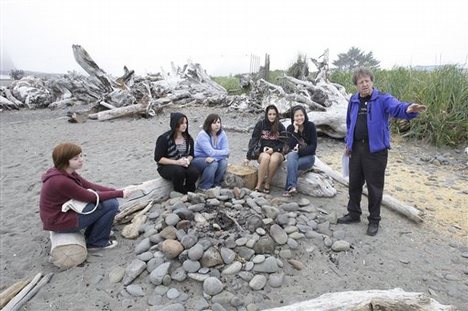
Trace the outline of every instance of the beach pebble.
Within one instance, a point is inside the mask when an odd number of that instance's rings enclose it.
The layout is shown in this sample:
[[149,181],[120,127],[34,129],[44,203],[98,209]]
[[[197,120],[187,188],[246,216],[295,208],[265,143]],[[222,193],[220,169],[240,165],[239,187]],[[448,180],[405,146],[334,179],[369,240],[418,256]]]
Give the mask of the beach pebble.
[[159,307],[163,302],[163,296],[153,293],[148,297],[148,301],[147,301],[150,306],[157,306]]
[[197,261],[189,260],[185,260],[183,263],[183,267],[185,271],[190,272],[196,272],[198,271],[200,267],[200,263]]
[[171,264],[170,262],[165,262],[156,268],[150,273],[149,278],[152,283],[156,285],[159,285],[163,283],[163,279],[167,274]]
[[212,306],[211,310],[214,311],[227,311],[222,305],[218,303],[214,303]]
[[194,246],[197,242],[198,241],[198,237],[194,235],[190,234],[187,234],[180,239],[181,243],[185,249],[189,249]]
[[167,292],[166,294],[167,298],[171,299],[171,300],[175,299],[180,296],[180,291],[175,288],[170,288]]
[[269,257],[265,259],[266,260],[258,264],[255,264],[253,270],[256,272],[261,272],[272,273],[277,272],[279,268],[277,262],[276,258],[272,256]]
[[[151,246],[151,242],[149,238],[145,238],[139,242],[135,248],[135,252],[137,255],[145,252],[149,250]],[[142,259],[140,260],[147,261],[143,259]],[[147,260],[149,260],[148,258]]]
[[161,247],[161,251],[166,255],[166,257],[170,259],[175,258],[181,253],[184,249],[181,243],[175,240],[168,239],[163,242]]
[[214,247],[211,247],[205,251],[201,259],[201,265],[204,267],[208,267],[208,268],[223,264],[223,260],[218,250]]
[[186,270],[182,267],[177,267],[171,274],[171,279],[175,280],[176,281],[181,282],[185,280],[186,280],[187,276]]
[[282,273],[274,273],[269,275],[268,283],[271,287],[276,288],[281,287],[284,281],[284,273],[280,272]]
[[125,274],[125,270],[123,267],[117,266],[113,266],[110,271],[109,274],[109,281],[112,283],[116,283],[120,282],[123,278]]
[[213,277],[207,277],[203,283],[203,289],[205,293],[211,296],[213,296],[219,293],[223,290],[224,286],[222,282],[217,278]]
[[130,283],[144,271],[146,267],[146,263],[138,259],[134,259],[127,267],[125,270],[125,275],[123,279],[123,284],[126,285],[130,284]]
[[131,284],[126,287],[127,292],[131,295],[135,297],[141,297],[145,295],[145,294],[141,286],[136,284]]
[[242,267],[242,263],[241,263],[238,261],[234,261],[234,262],[224,268],[221,274],[224,275],[232,275],[236,274],[240,271]]
[[332,248],[332,250],[336,252],[347,251],[350,249],[350,243],[344,240],[339,240],[335,242],[334,242],[331,248]]
[[185,311],[185,309],[184,305],[180,303],[175,303],[177,304],[173,304],[167,305],[159,309],[154,309],[152,310],[163,311]]
[[173,226],[168,226],[164,228],[163,228],[159,234],[163,239],[168,239],[175,240],[177,236],[176,235],[177,229]]
[[292,266],[297,270],[302,270],[304,268],[304,264],[298,260],[293,259],[289,259],[288,262]]
[[[268,235],[266,235],[262,237],[255,243],[253,250],[246,248],[254,253],[259,254],[273,254],[275,249],[275,243],[272,238]],[[248,259],[250,259],[250,257],[245,257],[241,255],[239,250],[238,253],[241,257]],[[284,233],[286,235],[286,239],[287,239],[287,235]]]
[[278,244],[282,245],[287,243],[288,237],[288,236],[284,230],[283,228],[276,224],[273,224],[270,228],[270,235],[274,241]]
[[258,290],[263,289],[267,282],[267,280],[265,276],[260,274],[258,275],[256,275],[250,280],[249,285],[253,290]]
[[223,247],[220,249],[220,253],[223,260],[225,264],[229,264],[233,262],[237,255],[233,250],[225,247]]

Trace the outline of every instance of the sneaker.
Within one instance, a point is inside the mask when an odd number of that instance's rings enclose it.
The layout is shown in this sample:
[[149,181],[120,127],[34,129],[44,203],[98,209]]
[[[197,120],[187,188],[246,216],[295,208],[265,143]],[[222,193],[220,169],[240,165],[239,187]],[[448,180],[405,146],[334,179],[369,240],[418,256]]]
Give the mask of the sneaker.
[[109,240],[107,244],[104,246],[89,246],[86,248],[90,251],[94,251],[106,249],[110,249],[115,247],[119,244],[118,243],[116,240]]
[[337,219],[337,223],[341,224],[345,224],[358,223],[360,222],[360,217],[354,217],[349,214],[347,214]]
[[379,228],[379,224],[377,223],[369,223],[367,230],[367,235],[371,236],[375,236],[377,233]]

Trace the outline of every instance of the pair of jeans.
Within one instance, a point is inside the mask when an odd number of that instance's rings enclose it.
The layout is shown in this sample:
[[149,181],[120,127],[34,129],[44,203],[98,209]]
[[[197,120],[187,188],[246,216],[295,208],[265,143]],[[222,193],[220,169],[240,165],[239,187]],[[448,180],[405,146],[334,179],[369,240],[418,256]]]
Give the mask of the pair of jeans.
[[[66,230],[60,231],[62,233],[78,232],[82,229],[86,229],[84,234],[87,246],[94,247],[103,247],[108,244],[111,230],[114,218],[119,210],[119,203],[116,198],[103,201],[101,201],[95,211],[90,214],[85,215],[81,214],[78,214],[78,221],[79,223],[78,228],[74,228]],[[83,211],[87,212],[91,211],[95,207],[95,203],[88,203]]]
[[218,186],[220,187],[227,169],[228,163],[227,159],[215,160],[210,163],[206,162],[207,157],[197,157],[192,160],[193,165],[198,169],[201,174],[201,177],[199,181],[198,188],[204,190],[212,188]]
[[315,162],[315,155],[308,155],[300,157],[298,152],[292,151],[286,155],[287,164],[286,162],[287,168],[287,177],[286,181],[285,190],[288,191],[292,187],[297,187],[297,182],[298,178],[299,170],[306,170],[312,168]]
[[360,205],[362,194],[363,183],[367,183],[368,193],[368,197],[369,223],[379,223],[381,219],[380,212],[384,186],[385,173],[388,157],[388,149],[373,153],[369,152],[369,145],[368,141],[354,141],[353,148],[349,162],[349,200],[347,208],[349,214],[353,217],[359,217],[362,213]]
[[175,191],[183,194],[187,194],[187,192],[194,192],[196,188],[196,182],[199,176],[199,172],[197,168],[192,163],[187,167],[176,165],[159,165],[158,170],[159,174],[165,179],[172,181]]

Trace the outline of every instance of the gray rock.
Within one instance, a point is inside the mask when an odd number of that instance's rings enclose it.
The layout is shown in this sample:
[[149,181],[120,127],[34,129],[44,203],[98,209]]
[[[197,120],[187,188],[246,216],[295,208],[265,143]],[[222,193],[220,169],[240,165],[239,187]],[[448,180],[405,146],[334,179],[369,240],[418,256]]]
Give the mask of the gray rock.
[[336,252],[347,251],[350,249],[350,243],[344,240],[339,240],[335,242],[334,242],[331,248],[332,248],[332,250]]
[[193,210],[191,210],[184,206],[185,207],[181,207],[174,210],[173,213],[177,215],[181,220],[193,220],[194,218],[194,214]]
[[239,277],[245,281],[249,282],[253,277],[254,275],[253,273],[246,271],[240,271],[239,273]]
[[279,214],[276,218],[276,223],[282,226],[287,225],[289,222],[289,216],[286,214]]
[[142,253],[137,256],[137,259],[139,259],[146,262],[152,259],[153,257],[154,259],[153,253],[149,251]]
[[289,238],[291,238],[295,240],[299,240],[305,238],[305,235],[303,233],[297,232],[291,232],[293,233],[289,234]]
[[223,260],[218,250],[214,247],[211,247],[205,251],[201,259],[201,263],[203,267],[213,267],[218,265],[223,264]]
[[163,283],[163,279],[166,274],[167,276],[171,263],[169,262],[165,262],[153,270],[150,274],[149,278],[152,284],[159,285]]
[[212,306],[212,309],[210,310],[215,311],[227,311],[222,305],[218,303],[214,303]]
[[236,240],[235,241],[235,242],[237,246],[242,246],[246,244],[248,240],[246,237],[242,237]]
[[[254,246],[254,253],[259,254],[273,254],[274,252],[275,247],[275,243],[271,237],[267,235],[262,237],[261,237]],[[246,259],[250,259],[250,256],[249,258],[243,257]]]
[[304,264],[301,262],[297,260],[293,259],[289,259],[288,262],[292,266],[297,270],[302,270],[304,268]]
[[174,226],[180,221],[180,217],[178,215],[171,213],[172,214],[168,214],[165,218],[165,223],[169,226]]
[[158,307],[162,304],[163,300],[163,297],[161,295],[153,294],[149,296],[148,299],[147,303],[151,306],[158,306]]
[[162,241],[161,250],[167,258],[172,259],[172,258],[176,258],[184,249],[182,245],[179,241],[175,240],[168,239],[163,242]]
[[209,309],[209,305],[210,306],[206,299],[205,299],[202,297],[194,297],[190,299],[186,305],[187,309],[187,310],[200,311]]
[[229,264],[233,262],[237,255],[234,251],[228,248],[224,247],[222,247],[220,251],[221,256],[225,264]]
[[277,208],[273,206],[268,205],[264,205],[263,207],[262,205],[262,211],[264,215],[268,218],[274,219],[278,216],[279,212],[278,208]]
[[196,244],[188,250],[188,257],[192,260],[198,260],[201,258],[202,258],[204,251],[203,246],[200,244]]
[[211,301],[213,302],[211,303],[217,303],[221,305],[226,308],[231,309],[230,303],[234,295],[228,291],[222,291],[222,292],[212,297]]
[[[250,260],[250,258],[257,252],[252,249],[244,246],[240,246],[237,251],[238,255],[246,260]],[[273,242],[270,237],[271,242],[273,243]],[[262,238],[258,241],[262,240]]]
[[295,239],[289,238],[288,239],[287,244],[289,248],[294,250],[298,248],[299,244],[298,243]]
[[178,268],[174,270],[171,274],[171,278],[176,281],[181,282],[187,279],[187,274],[184,268],[182,267],[178,267]]
[[254,263],[250,261],[249,261],[245,263],[244,270],[247,271],[251,271],[253,269],[254,265]]
[[171,288],[167,291],[166,295],[168,298],[172,300],[175,299],[180,296],[180,292],[175,288]]
[[265,229],[261,228],[257,228],[256,231],[257,234],[262,236],[266,234],[266,233]]
[[127,292],[131,295],[135,297],[141,297],[145,295],[145,294],[141,286],[140,285],[132,284],[126,287]]
[[333,241],[330,237],[326,236],[325,237],[323,241],[324,245],[327,247],[331,247],[333,243]]
[[268,283],[271,287],[276,288],[281,287],[284,282],[284,273],[282,272],[280,273],[276,273],[270,274],[268,279]]
[[246,229],[250,231],[251,232],[255,232],[257,228],[259,228],[263,227],[263,223],[262,218],[256,215],[251,215],[247,220],[245,225]]
[[116,283],[120,282],[123,278],[125,274],[125,270],[123,267],[117,266],[113,266],[110,271],[109,274],[109,281],[112,283]]
[[261,255],[256,255],[252,260],[252,261],[254,264],[258,264],[264,262],[266,258],[264,255],[260,254]]
[[185,247],[183,248],[188,249],[190,248],[196,244],[198,240],[198,237],[194,235],[190,234],[186,234],[181,240],[181,244]]
[[288,203],[282,204],[278,207],[281,209],[288,212],[292,211],[296,211],[300,208],[299,207],[298,203],[294,202],[290,202]]
[[147,269],[147,271],[151,273],[154,269],[160,265],[165,262],[164,254],[160,252],[156,252],[154,257],[148,261],[146,269]]
[[292,254],[290,250],[288,249],[282,249],[281,251],[280,249],[279,255],[281,258],[288,259],[292,257]]
[[[175,303],[177,304],[173,304],[167,305],[165,306],[160,309],[157,310],[159,311],[185,311],[185,309],[184,305],[180,303]],[[154,310],[156,310],[155,308]]]
[[271,256],[267,258],[266,258],[264,262],[257,264],[255,264],[253,270],[257,272],[274,273],[278,271],[278,265],[275,257]]
[[166,295],[166,294],[169,289],[168,287],[161,285],[159,285],[154,288],[153,293],[154,294],[162,296]]
[[310,205],[310,201],[308,199],[304,198],[300,198],[300,199],[296,201],[299,206],[302,207]]
[[135,248],[135,252],[137,255],[145,252],[149,250],[151,246],[151,243],[149,238],[145,238],[139,242]]
[[272,238],[276,243],[281,245],[286,244],[288,239],[288,235],[286,233],[283,228],[276,224],[273,224],[270,228],[270,232],[269,232]]
[[219,293],[223,290],[224,286],[222,282],[218,279],[214,277],[209,277],[205,279],[203,283],[203,289],[205,293],[211,296],[213,296]]
[[200,267],[200,263],[197,261],[187,260],[183,262],[183,266],[184,270],[190,273],[196,272],[198,271]]
[[125,270],[125,275],[123,279],[123,284],[126,285],[130,284],[130,283],[144,271],[146,267],[146,263],[138,259],[134,259],[127,267]]
[[242,263],[241,263],[238,261],[234,261],[234,262],[224,268],[221,274],[224,275],[231,275],[236,274],[240,271],[242,267]]
[[197,273],[188,273],[187,276],[192,279],[196,281],[202,282],[204,281],[209,277],[211,277],[207,274]]
[[250,280],[249,285],[253,290],[260,290],[264,288],[267,282],[267,280],[265,276],[260,274],[261,275],[256,275]]

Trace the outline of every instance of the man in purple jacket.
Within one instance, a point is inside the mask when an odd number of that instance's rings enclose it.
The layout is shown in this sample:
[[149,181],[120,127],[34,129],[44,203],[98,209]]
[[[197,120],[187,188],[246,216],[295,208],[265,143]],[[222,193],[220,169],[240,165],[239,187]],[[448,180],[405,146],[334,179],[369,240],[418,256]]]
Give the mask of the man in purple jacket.
[[383,93],[373,87],[374,75],[369,69],[359,68],[353,74],[353,82],[359,91],[351,97],[348,105],[347,118],[346,154],[350,156],[349,165],[349,201],[347,206],[348,214],[338,219],[338,223],[345,224],[360,222],[360,217],[362,213],[360,205],[363,184],[367,182],[368,194],[368,208],[369,212],[367,234],[373,236],[377,234],[380,220],[380,209],[383,193],[385,172],[390,144],[390,133],[388,121],[389,117],[400,118],[409,120],[416,117],[418,113],[425,110],[427,106],[401,102],[389,94]]

